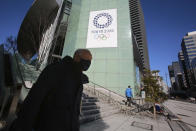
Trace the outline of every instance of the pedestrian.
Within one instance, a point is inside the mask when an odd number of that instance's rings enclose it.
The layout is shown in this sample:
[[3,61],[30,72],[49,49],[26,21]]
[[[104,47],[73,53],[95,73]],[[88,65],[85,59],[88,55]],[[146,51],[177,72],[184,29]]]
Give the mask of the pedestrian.
[[60,62],[53,64],[49,65],[43,70],[38,79],[31,89],[24,101],[17,116],[17,119],[15,119],[10,128],[10,131],[33,131],[31,130],[38,131],[79,131],[79,121],[80,105],[83,88],[83,83],[88,83],[88,77],[83,75],[82,71],[87,71],[91,63],[92,56],[89,50],[85,49],[78,49],[75,53],[73,58],[69,56],[65,56]]
[[130,85],[129,85],[125,92],[125,95],[127,99],[128,105],[129,106],[131,106],[132,100],[132,90]]

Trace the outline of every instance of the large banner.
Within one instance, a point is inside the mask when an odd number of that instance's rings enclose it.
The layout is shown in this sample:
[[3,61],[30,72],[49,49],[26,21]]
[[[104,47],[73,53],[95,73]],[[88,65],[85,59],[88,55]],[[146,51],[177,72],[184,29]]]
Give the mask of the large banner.
[[86,48],[95,48],[112,47],[117,47],[117,9],[111,9],[107,10],[95,11],[90,12],[88,30],[87,43]]

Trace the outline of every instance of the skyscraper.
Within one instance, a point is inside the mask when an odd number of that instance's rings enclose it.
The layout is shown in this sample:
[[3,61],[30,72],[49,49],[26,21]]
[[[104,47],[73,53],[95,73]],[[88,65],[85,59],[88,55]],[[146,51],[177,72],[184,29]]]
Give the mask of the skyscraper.
[[180,67],[180,65],[178,61],[174,61],[176,62],[172,62],[172,64],[174,71],[175,81],[177,86],[177,90],[180,91],[184,88],[183,79],[182,73]]
[[185,88],[182,90],[188,90],[186,89],[190,88],[190,84],[189,83],[187,71],[185,62],[184,57],[182,50],[178,53],[178,62],[179,60],[180,68],[182,73],[184,86]]
[[176,88],[175,80],[174,69],[172,65],[170,65],[169,64],[168,69],[170,80],[171,85],[171,89],[173,92]]
[[174,91],[181,91],[184,87],[183,78],[179,63],[177,62],[179,61],[174,61],[176,62],[172,62],[172,65],[169,65],[168,68],[170,79],[173,92]]
[[130,14],[131,20],[131,24],[132,32],[136,38],[137,44],[139,48],[139,52],[141,56],[143,64],[146,69],[150,69],[149,63],[148,48],[146,37],[146,34],[145,25],[143,12],[141,6],[140,0],[129,0]]
[[184,57],[185,64],[187,72],[187,75],[190,86],[191,89],[196,83],[194,75],[193,67],[192,66],[192,62],[195,62],[192,60],[196,58],[196,31],[193,32],[191,32],[187,33],[187,35],[183,37],[181,45],[182,50]]
[[[86,73],[88,74],[90,81],[120,94],[124,95],[124,91],[129,84],[133,87],[133,95],[136,96],[139,92],[139,87],[142,85],[141,80],[144,68],[149,69],[149,64],[148,51],[145,33],[144,23],[144,19],[139,0],[61,0],[36,0],[23,22],[21,32],[25,29],[28,22],[27,20],[35,21],[31,16],[37,14],[38,10],[48,10],[42,14],[43,16],[51,14],[54,14],[50,23],[47,23],[47,28],[41,32],[41,36],[43,36],[36,44],[36,48],[33,48],[33,42],[30,42],[30,46],[28,46],[28,51],[21,50],[25,47],[26,40],[20,39],[28,35],[28,32],[24,33],[19,33],[18,42],[20,53],[29,58],[33,56],[35,52],[39,52],[38,56],[42,65],[46,59],[48,63],[50,63],[57,60],[62,57],[68,55],[72,56],[76,49],[81,48],[87,48],[92,52],[93,58],[91,67]],[[35,38],[39,38],[39,34],[35,34]],[[31,41],[31,39],[27,40]]]
[[142,72],[144,68],[149,69],[148,51],[145,33],[144,24],[144,19],[139,0],[99,0],[72,0],[72,7],[69,21],[68,30],[70,32],[67,32],[64,47],[63,56],[68,55],[73,55],[75,49],[80,48],[88,48],[92,52],[93,58],[92,65],[87,73],[91,81],[92,81],[104,87],[123,95],[125,88],[129,85],[133,86],[134,97],[137,93],[137,90],[141,83]]

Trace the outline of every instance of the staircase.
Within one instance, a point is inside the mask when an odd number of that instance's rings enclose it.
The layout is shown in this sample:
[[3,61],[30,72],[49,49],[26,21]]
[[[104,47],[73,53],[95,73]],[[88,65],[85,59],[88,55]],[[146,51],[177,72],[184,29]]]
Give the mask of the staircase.
[[89,122],[109,116],[119,112],[119,109],[111,105],[105,101],[102,100],[97,98],[96,96],[90,95],[86,95],[89,93],[83,93],[82,100],[82,112],[80,118],[80,124],[83,124]]
[[80,118],[80,124],[83,124],[89,122],[118,113],[122,113],[128,115],[133,115],[138,112],[148,109],[149,105],[150,104],[141,102],[141,99],[133,99],[133,102],[131,107],[126,106],[124,102],[126,99],[125,97],[116,93],[101,86],[91,82],[88,84],[84,85],[84,89],[83,91],[81,113],[82,111]]

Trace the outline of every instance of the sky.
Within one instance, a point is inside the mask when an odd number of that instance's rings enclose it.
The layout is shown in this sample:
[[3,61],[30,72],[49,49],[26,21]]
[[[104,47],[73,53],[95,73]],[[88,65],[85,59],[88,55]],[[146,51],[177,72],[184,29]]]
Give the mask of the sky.
[[11,35],[16,36],[17,36],[20,26],[26,14],[26,13],[32,4],[34,0],[0,0],[0,43],[1,43],[5,42],[6,38],[7,37]]
[[[168,74],[168,69],[166,68],[170,65],[172,61],[178,61],[177,54],[182,46],[180,46],[182,38],[187,32],[196,31],[196,0],[140,0],[143,9],[147,36],[149,54],[150,64],[152,70],[160,70],[160,75],[165,79],[167,74],[168,80],[168,84],[170,85]],[[1,4],[0,5],[0,43],[5,42],[6,38],[11,35],[16,36],[18,32],[23,19],[24,19],[26,13],[32,4],[33,0],[0,0]]]
[[[181,41],[184,35],[185,36],[188,32],[195,31],[196,31],[196,0],[140,0],[143,10],[145,22],[147,36],[149,55],[151,70],[160,70],[160,74],[164,79],[166,83],[166,75],[168,76],[168,66],[173,62],[171,61],[177,61],[178,59],[177,53],[181,50]],[[170,86],[170,82],[169,77],[168,77],[168,83]]]

